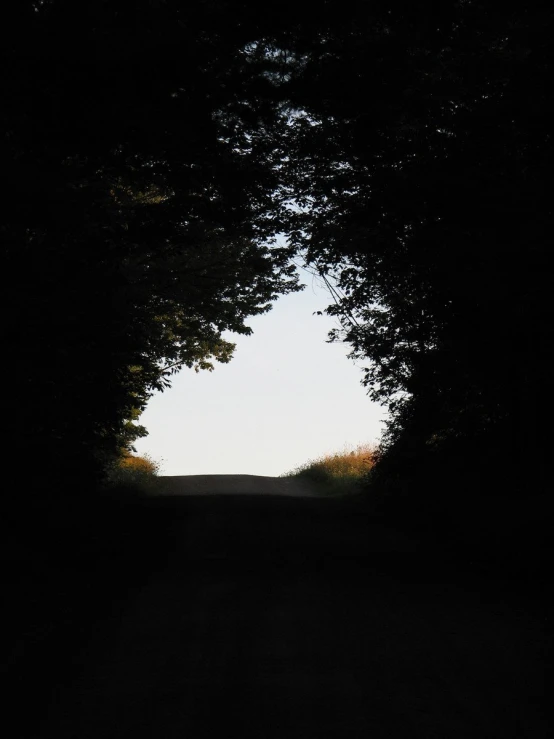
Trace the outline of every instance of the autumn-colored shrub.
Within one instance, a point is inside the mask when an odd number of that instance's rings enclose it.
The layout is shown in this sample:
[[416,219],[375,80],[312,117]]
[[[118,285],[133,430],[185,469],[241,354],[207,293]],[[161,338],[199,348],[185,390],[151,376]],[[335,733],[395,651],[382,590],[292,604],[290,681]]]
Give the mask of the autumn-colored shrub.
[[342,451],[323,455],[315,459],[311,460],[289,472],[285,476],[303,477],[313,482],[322,484],[326,491],[333,493],[346,492],[350,489],[354,489],[359,481],[367,474],[374,464],[375,454],[375,447],[369,444],[360,444],[353,448],[345,447]]
[[161,464],[147,455],[140,456],[126,452],[109,468],[107,475],[107,483],[109,488],[116,489],[120,492],[142,494],[155,492],[158,486],[158,476]]
[[148,456],[138,456],[127,454],[120,460],[119,465],[120,469],[150,475],[155,475],[159,474],[160,464],[153,460]]

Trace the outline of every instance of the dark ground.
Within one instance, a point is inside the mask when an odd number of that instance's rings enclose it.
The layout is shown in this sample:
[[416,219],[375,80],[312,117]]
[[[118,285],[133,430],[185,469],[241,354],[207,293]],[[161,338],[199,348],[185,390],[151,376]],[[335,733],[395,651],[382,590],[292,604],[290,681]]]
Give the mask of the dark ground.
[[356,504],[281,495],[244,495],[236,491],[227,495],[166,497],[130,508],[108,509],[91,509],[69,535],[67,521],[45,517],[42,523],[49,533],[37,547],[39,522],[32,546],[11,547],[5,579],[9,613],[6,670],[11,689],[4,720],[16,721],[9,737],[25,739],[161,739],[236,736],[246,739],[433,737],[545,737],[551,732],[544,686],[550,659],[550,626],[544,574],[534,571],[533,579],[495,572],[496,565],[468,556],[422,550]]

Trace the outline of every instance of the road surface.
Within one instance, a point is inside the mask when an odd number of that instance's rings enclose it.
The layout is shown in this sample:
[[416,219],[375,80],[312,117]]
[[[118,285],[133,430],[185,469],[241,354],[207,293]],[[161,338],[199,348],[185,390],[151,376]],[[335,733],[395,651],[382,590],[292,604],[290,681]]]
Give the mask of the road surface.
[[210,739],[235,736],[244,739],[380,739],[391,737],[453,739],[546,737],[549,732],[543,692],[546,628],[542,606],[532,593],[516,596],[509,584],[470,577],[453,579],[439,552],[432,560],[420,556],[411,542],[354,506],[301,494],[300,488],[284,492],[282,482],[274,478],[226,477],[172,478],[165,497],[152,510],[152,527],[164,525],[165,536],[144,541],[144,546],[164,547],[158,565],[131,589],[122,579],[119,597],[108,603],[87,639],[74,650],[66,680],[46,687],[50,692],[48,709],[38,719],[33,736],[37,739]]
[[280,495],[298,497],[319,497],[319,491],[315,485],[304,479],[291,477],[277,477],[237,474],[222,474],[214,475],[163,476],[163,490],[166,495],[180,496],[209,495]]

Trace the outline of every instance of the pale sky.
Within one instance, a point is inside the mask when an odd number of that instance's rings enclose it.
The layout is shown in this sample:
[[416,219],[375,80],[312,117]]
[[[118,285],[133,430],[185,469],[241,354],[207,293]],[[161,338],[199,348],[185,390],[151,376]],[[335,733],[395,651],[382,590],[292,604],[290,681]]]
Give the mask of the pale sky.
[[152,397],[140,421],[150,433],[135,444],[138,453],[149,455],[161,463],[161,475],[208,474],[248,474],[277,476],[324,454],[377,441],[383,429],[386,410],[370,401],[361,382],[363,371],[348,358],[348,344],[326,344],[327,332],[337,325],[337,319],[312,314],[332,303],[328,290],[301,269],[302,280],[307,286],[302,292],[283,296],[275,302],[270,312],[247,320],[254,333],[248,337],[228,334],[224,337],[237,344],[234,357],[228,365],[216,363],[213,372],[184,369],[173,377],[171,388]]

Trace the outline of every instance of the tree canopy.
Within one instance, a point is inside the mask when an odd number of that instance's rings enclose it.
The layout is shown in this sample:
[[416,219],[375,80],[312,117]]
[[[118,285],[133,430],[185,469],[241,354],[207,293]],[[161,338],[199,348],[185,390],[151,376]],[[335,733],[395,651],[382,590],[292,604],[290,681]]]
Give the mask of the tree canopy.
[[6,421],[13,430],[14,444],[42,461],[37,467],[78,468],[128,445],[144,431],[133,423],[152,390],[167,387],[170,374],[183,366],[202,370],[231,358],[234,345],[222,337],[223,332],[250,333],[246,318],[267,311],[277,295],[298,289],[289,249],[275,244],[281,206],[273,194],[276,188],[274,153],[264,143],[264,117],[271,115],[276,130],[280,113],[261,110],[255,94],[241,94],[242,88],[255,87],[237,22],[225,32],[210,15],[209,2],[188,11],[178,3],[76,3],[57,1],[19,3],[7,27],[3,53],[3,156],[5,181],[9,183],[3,222],[6,336],[15,363]]
[[[19,3],[4,43],[4,155],[9,189],[5,225],[8,333],[17,359],[13,398],[25,398],[25,413],[12,401],[10,412],[18,430],[36,439],[75,439],[85,429],[84,447],[133,435],[127,422],[153,389],[167,385],[170,370],[183,366],[205,368],[232,355],[222,331],[248,332],[244,319],[267,309],[276,295],[298,288],[290,258],[298,253],[330,283],[335,301],[327,310],[342,322],[335,337],[351,344],[353,357],[367,361],[365,380],[371,397],[387,405],[392,413],[379,471],[415,459],[462,459],[470,453],[497,472],[508,446],[521,454],[513,463],[522,487],[529,467],[539,468],[547,450],[537,434],[536,388],[547,387],[547,346],[550,339],[548,258],[552,211],[547,187],[553,144],[546,111],[553,74],[549,53],[553,12],[533,3],[514,10],[474,0],[418,6],[389,2],[361,3],[326,0],[315,15],[309,5],[287,2],[260,11],[253,3],[204,0],[191,7],[175,0],[103,3],[47,0]],[[276,234],[287,236],[287,246],[276,247]]]
[[335,334],[352,345],[352,357],[368,361],[365,380],[372,398],[388,405],[392,414],[388,432],[388,453],[397,469],[407,457],[473,457],[475,487],[484,490],[491,482],[476,471],[487,466],[499,485],[517,480],[520,489],[542,488],[532,473],[544,468],[547,442],[536,433],[540,423],[533,389],[548,386],[547,346],[550,341],[548,246],[552,229],[552,210],[547,186],[552,160],[552,139],[546,112],[553,79],[549,49],[554,14],[543,6],[510,9],[479,2],[448,2],[430,11],[393,3],[358,4],[328,3],[311,35],[290,36],[290,47],[299,60],[286,87],[294,114],[290,124],[287,184],[298,209],[291,217],[290,237],[311,264],[334,284],[335,302],[327,311],[339,317],[343,328]]

